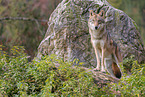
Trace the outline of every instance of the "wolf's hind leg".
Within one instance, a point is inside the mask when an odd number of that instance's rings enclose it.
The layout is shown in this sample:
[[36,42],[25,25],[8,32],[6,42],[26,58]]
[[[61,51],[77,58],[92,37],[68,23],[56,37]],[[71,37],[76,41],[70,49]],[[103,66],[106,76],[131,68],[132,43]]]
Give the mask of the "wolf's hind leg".
[[114,72],[113,74],[112,64],[113,62],[111,58],[105,58],[104,60],[105,68],[110,75],[114,77],[115,77]]

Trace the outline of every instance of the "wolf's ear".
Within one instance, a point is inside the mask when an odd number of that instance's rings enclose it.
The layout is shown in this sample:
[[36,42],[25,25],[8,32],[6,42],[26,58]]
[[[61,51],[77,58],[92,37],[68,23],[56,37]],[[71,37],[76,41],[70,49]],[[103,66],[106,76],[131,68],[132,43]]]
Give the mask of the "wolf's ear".
[[93,16],[94,14],[93,10],[90,10],[90,16]]
[[105,13],[104,10],[101,10],[99,13],[100,16],[104,18]]

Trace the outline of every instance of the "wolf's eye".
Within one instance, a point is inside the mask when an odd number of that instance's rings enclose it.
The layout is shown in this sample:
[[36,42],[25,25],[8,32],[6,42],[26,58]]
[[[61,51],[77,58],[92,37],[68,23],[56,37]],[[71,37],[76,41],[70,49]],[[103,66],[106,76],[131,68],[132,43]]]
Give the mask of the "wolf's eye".
[[101,20],[98,20],[98,24],[101,24]]

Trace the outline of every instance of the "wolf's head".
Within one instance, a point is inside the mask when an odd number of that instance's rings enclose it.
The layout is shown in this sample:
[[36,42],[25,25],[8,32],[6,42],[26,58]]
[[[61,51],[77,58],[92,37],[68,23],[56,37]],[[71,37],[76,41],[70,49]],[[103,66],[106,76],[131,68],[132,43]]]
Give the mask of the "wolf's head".
[[91,30],[96,30],[100,29],[101,30],[103,26],[104,22],[104,12],[102,9],[99,13],[99,14],[94,13],[93,10],[90,10],[90,17],[89,15],[88,25]]

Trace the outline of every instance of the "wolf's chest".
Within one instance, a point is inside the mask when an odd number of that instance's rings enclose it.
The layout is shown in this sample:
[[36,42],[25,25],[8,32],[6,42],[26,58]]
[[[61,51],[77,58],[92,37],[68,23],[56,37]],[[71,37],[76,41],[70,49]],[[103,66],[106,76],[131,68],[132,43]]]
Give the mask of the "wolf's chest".
[[103,40],[92,40],[92,43],[95,48],[100,49],[104,47],[105,41]]
[[[106,45],[104,40],[92,40],[92,44],[95,50],[96,49],[97,51],[99,51],[100,54],[102,53],[102,49],[105,49],[105,46]],[[110,54],[110,52],[108,52],[107,50],[104,52],[104,58],[109,58],[109,59],[112,59],[112,55]],[[101,56],[101,55],[100,56]]]

